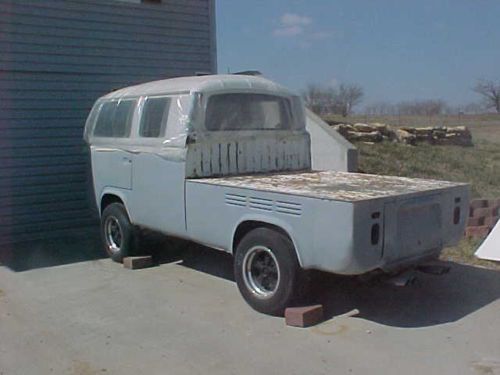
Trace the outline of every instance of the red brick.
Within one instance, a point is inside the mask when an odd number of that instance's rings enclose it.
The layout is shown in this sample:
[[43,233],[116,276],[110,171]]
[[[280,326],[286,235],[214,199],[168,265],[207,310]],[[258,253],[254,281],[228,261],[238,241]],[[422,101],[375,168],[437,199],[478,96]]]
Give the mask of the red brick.
[[477,238],[481,238],[485,237],[489,234],[490,230],[491,229],[487,226],[480,226],[476,227],[467,227],[465,231],[465,236],[468,237]]
[[470,208],[473,209],[488,207],[488,205],[489,201],[484,199],[475,199],[470,202]]
[[489,199],[487,202],[487,207],[496,207],[498,204],[498,200],[496,199]]
[[324,318],[323,313],[323,305],[311,305],[313,306],[295,307],[287,308],[285,311],[285,321],[287,325],[297,327],[308,327],[322,322]]
[[138,256],[136,257],[127,257],[123,259],[123,265],[125,268],[132,269],[139,269],[151,267],[153,266],[153,260],[152,256]]
[[479,208],[471,209],[470,216],[471,217],[476,218],[493,216],[494,209],[487,207],[484,208]]
[[493,228],[498,221],[499,220],[499,216],[492,216],[494,217],[489,217],[484,219],[484,226],[489,226],[487,227]]
[[470,227],[483,226],[485,221],[485,219],[484,217],[480,218],[474,218],[470,217],[469,219],[468,217],[468,222],[467,226]]

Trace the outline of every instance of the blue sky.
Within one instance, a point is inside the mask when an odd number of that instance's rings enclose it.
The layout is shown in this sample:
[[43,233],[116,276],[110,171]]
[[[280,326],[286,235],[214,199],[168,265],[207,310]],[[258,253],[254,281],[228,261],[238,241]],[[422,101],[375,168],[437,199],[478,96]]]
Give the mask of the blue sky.
[[268,77],[296,90],[302,89],[309,83],[332,85],[344,82],[361,84],[365,91],[364,105],[384,100],[394,102],[416,99],[443,99],[454,105],[478,102],[480,98],[470,90],[477,79],[500,79],[500,1],[495,0],[306,0],[217,0],[217,20],[218,66],[220,73],[252,69],[260,70]]

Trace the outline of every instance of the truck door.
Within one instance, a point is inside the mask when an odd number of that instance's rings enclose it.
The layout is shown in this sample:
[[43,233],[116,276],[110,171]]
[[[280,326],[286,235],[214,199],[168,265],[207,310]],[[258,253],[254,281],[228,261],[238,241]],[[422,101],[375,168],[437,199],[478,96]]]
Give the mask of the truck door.
[[183,155],[185,151],[181,141],[179,145],[172,145],[168,142],[170,135],[168,128],[174,128],[177,120],[176,111],[178,97],[158,96],[145,99],[140,110],[141,115],[137,137],[134,142],[133,152],[132,191],[129,201],[131,218],[134,224],[172,235],[182,235],[186,233],[184,199],[185,167]]
[[103,138],[102,146],[98,141],[92,148],[92,161],[94,177],[100,191],[105,187],[111,187],[130,190],[132,187],[132,166],[133,162],[131,154],[127,149],[128,139],[130,132],[131,122],[135,106],[135,101],[131,100],[121,100],[119,101],[111,101],[103,103],[97,119],[94,132],[94,137]]

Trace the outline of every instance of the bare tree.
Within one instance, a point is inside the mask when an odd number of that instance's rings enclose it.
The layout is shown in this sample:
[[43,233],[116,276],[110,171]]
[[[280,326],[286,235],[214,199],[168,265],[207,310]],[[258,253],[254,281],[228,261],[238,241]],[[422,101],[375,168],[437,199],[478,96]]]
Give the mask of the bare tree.
[[336,93],[332,88],[325,88],[318,85],[310,84],[303,93],[303,96],[306,106],[314,112],[320,115],[331,113],[334,105]]
[[307,87],[303,94],[303,96],[306,106],[316,113],[321,115],[328,114],[341,114],[345,117],[351,113],[354,106],[360,103],[363,95],[363,92],[361,87],[357,85],[351,85],[341,84],[338,88],[324,87],[312,84]]
[[342,114],[343,117],[345,117],[351,113],[354,106],[358,104],[362,101],[363,94],[363,90],[360,85],[352,84],[342,84],[338,87],[335,103],[335,112]]
[[404,115],[419,115],[432,116],[440,114],[444,112],[446,107],[446,103],[442,100],[416,100],[409,102],[401,102],[397,104],[397,110],[399,114]]
[[483,97],[485,104],[486,108],[494,108],[500,114],[500,82],[489,81],[481,80],[483,81],[478,81],[476,85],[473,89],[474,91]]

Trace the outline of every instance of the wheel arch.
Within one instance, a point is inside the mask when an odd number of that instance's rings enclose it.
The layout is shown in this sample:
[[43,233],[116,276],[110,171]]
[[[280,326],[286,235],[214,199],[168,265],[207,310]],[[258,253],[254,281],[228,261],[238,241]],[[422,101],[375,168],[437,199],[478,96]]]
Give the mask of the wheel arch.
[[231,247],[230,245],[231,253],[234,255],[237,247],[245,235],[249,233],[251,230],[262,227],[271,229],[281,233],[290,239],[293,245],[296,256],[300,266],[302,267],[302,262],[300,254],[299,249],[295,240],[291,233],[293,233],[292,228],[284,223],[282,223],[264,218],[259,217],[255,218],[245,218],[240,221],[235,227],[232,234],[231,241]]
[[116,203],[120,203],[124,205],[128,215],[127,202],[126,198],[123,193],[114,189],[104,189],[101,195],[99,203],[99,212],[101,216],[104,210],[109,204]]

